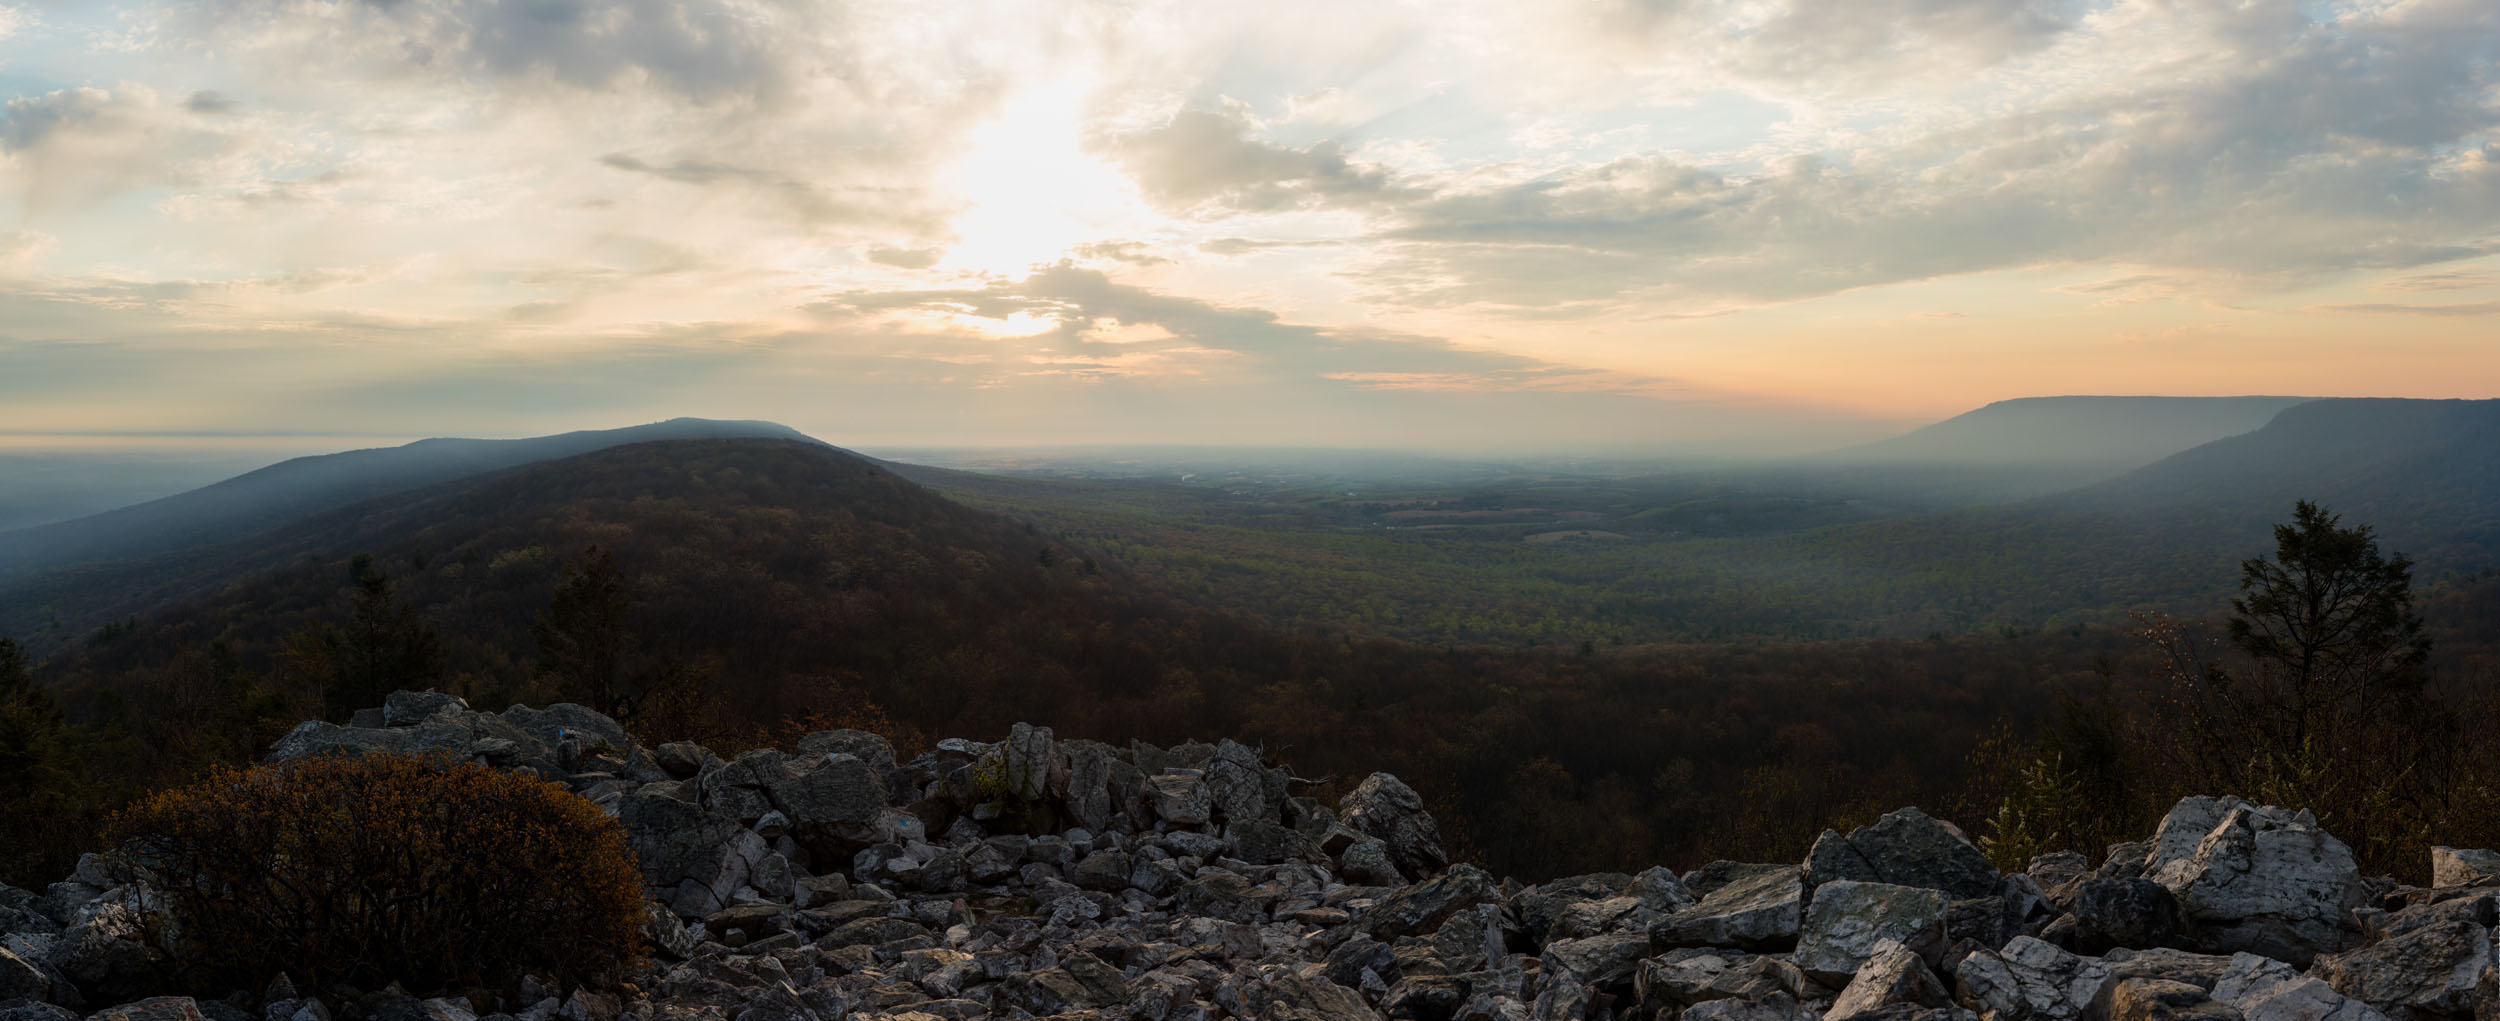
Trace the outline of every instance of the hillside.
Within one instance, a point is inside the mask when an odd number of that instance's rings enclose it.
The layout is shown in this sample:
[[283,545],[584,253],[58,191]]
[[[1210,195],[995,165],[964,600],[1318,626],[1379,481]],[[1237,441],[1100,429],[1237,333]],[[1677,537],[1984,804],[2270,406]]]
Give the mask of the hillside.
[[[172,566],[164,558],[92,572],[84,599],[111,601],[110,628],[48,634],[40,676],[113,749],[87,777],[100,788],[186,774],[227,735],[253,732],[249,705],[216,708],[231,692],[259,690],[286,704],[318,703],[321,637],[350,623],[352,558],[363,552],[439,640],[438,683],[487,705],[555,697],[532,626],[591,543],[614,554],[629,591],[627,672],[637,683],[687,676],[717,702],[710,727],[742,737],[796,715],[877,711],[917,733],[978,733],[1039,719],[1073,736],[1170,741],[1201,733],[1235,733],[1290,750],[1311,771],[1394,768],[1457,809],[1448,821],[1485,860],[1554,875],[1713,843],[1783,847],[1797,840],[1799,806],[1839,811],[1826,797],[1941,800],[1958,787],[1963,753],[2000,719],[2028,719],[2061,692],[2090,684],[2095,660],[2130,655],[2122,635],[2040,642],[1837,643],[1766,653],[1754,644],[1666,649],[1616,656],[1424,650],[1375,639],[1291,634],[1170,599],[1155,580],[1003,517],[962,507],[832,448],[790,440],[643,443],[438,485],[333,511]],[[1793,763],[1817,773],[1789,796],[1749,794],[1747,776]],[[1526,813],[1584,827],[1583,839],[1557,846],[1519,823]],[[1838,767],[1876,780],[1844,792],[1818,777]],[[1940,737],[1912,748],[1889,738],[1909,728]],[[1589,741],[1590,733],[1639,734],[1639,740]]]
[[2286,409],[2312,400],[2299,397],[2058,396],[2003,400],[1893,438],[1837,452],[1837,460],[1901,464],[2059,464],[2085,469],[2106,467],[2131,468],[2221,438],[2255,430]]
[[679,419],[643,426],[510,440],[428,439],[400,446],[295,458],[191,491],[90,516],[0,533],[0,583],[62,566],[132,557],[223,541],[271,528],[328,508],[497,469],[549,460],[623,444],[670,439],[761,436],[805,439],[794,431],[772,423]]
[[2261,430],[2212,442],[2098,484],[2011,505],[1842,527],[1795,538],[1784,553],[1792,563],[1893,593],[1963,626],[1991,619],[2030,627],[2100,609],[2145,606],[2188,612],[2216,605],[2237,580],[2237,562],[2271,547],[2271,528],[2289,517],[2294,501],[2308,499],[2375,530],[2383,549],[2413,556],[2421,583],[2500,567],[2500,416],[2500,400],[2459,401],[2336,399],[2310,402],[2283,412]]

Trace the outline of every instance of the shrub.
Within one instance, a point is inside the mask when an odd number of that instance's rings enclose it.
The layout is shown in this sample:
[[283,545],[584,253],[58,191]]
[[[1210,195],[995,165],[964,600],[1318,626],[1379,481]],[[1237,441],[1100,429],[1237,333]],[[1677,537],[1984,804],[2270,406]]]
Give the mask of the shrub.
[[444,758],[371,754],[321,757],[242,770],[221,767],[191,786],[157,793],[115,817],[120,867],[145,871],[165,894],[169,925],[160,932],[176,960],[209,988],[256,987],[282,969],[317,989],[339,981],[372,990],[395,980],[414,992],[515,987],[523,974],[552,978],[561,985],[596,981],[633,963],[641,952],[642,882],[617,821],[557,785]]

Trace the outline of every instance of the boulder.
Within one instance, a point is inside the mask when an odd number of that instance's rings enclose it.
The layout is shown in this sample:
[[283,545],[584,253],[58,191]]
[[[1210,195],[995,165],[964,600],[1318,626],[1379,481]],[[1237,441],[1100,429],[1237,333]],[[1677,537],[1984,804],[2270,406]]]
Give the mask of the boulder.
[[1816,1015],[1788,994],[1774,994],[1761,1000],[1720,999],[1699,1004],[1682,1013],[1678,1021],[1805,1021]]
[[1156,816],[1165,822],[1179,826],[1195,826],[1207,824],[1212,818],[1212,800],[1203,776],[1193,773],[1171,773],[1144,778],[1144,791]]
[[1433,878],[1398,889],[1375,904],[1362,918],[1363,929],[1377,940],[1430,933],[1458,911],[1479,904],[1499,901],[1500,889],[1489,874],[1472,865],[1460,864]]
[[2134,949],[2186,945],[2185,921],[2179,900],[2168,888],[2150,880],[2138,879],[2086,879],[2079,884],[2073,903],[2071,948],[2082,954],[2098,956],[2118,947]]
[[89,1021],[208,1021],[194,1000],[188,997],[159,996],[122,1004],[90,1015]]
[[2364,892],[2350,848],[2317,826],[2309,813],[2252,805],[2238,799],[2186,798],[2164,819],[2148,862],[2147,876],[2176,894],[2199,949],[2220,953],[2252,952],[2305,967],[2319,954],[2337,952],[2356,940],[2353,910],[2363,905]]
[[2500,876],[2500,853],[2491,850],[2432,847],[2430,853],[2432,886],[2437,887],[2456,887],[2476,885]]
[[1096,741],[1072,740],[1063,744],[1069,767],[1067,790],[1065,801],[1070,819],[1096,833],[1107,831],[1114,817],[1116,805],[1112,789],[1113,750],[1109,746]]
[[1558,940],[1546,946],[1542,959],[1546,966],[1568,971],[1580,984],[1591,987],[1601,987],[1632,977],[1637,966],[1650,952],[1649,940],[1644,933],[1625,933]]
[[80,1014],[65,1007],[34,1000],[0,1000],[0,1021],[79,1021]]
[[702,917],[726,905],[747,876],[747,864],[733,845],[740,833],[750,833],[738,821],[673,798],[638,792],[624,796],[618,805],[618,817],[625,830],[628,844],[642,868],[646,884],[666,892],[688,888],[701,891],[678,913],[690,917]]
[[1420,795],[1389,773],[1374,773],[1341,799],[1337,807],[1338,820],[1351,829],[1382,841],[1394,866],[1407,877],[1421,878],[1437,872],[1448,864],[1447,854],[1440,840],[1436,823],[1425,810]]
[[1905,946],[1930,964],[1940,961],[1945,949],[1945,920],[1949,902],[1942,890],[1833,879],[1816,888],[1799,932],[1795,963],[1808,976],[1833,987],[1848,984],[1879,945],[1888,942]]
[[2231,966],[2232,958],[2226,956],[2206,955],[2170,948],[2136,950],[2112,949],[2104,958],[2110,970],[2112,981],[2129,978],[2151,978],[2185,983],[2206,990],[2212,989]]
[[2239,1010],[2250,1021],[2388,1021],[2385,1015],[2365,1003],[2348,998],[2321,980],[2303,976],[2285,963],[2245,952],[2233,955],[2231,967],[2211,991],[2214,1000]]
[[1950,1004],[1950,997],[1921,954],[1898,941],[1886,939],[1877,943],[1824,1015],[1825,1021],[1848,1021],[1895,1006],[1942,1007]]
[[1803,884],[1810,891],[1829,881],[1846,880],[1942,890],[1952,898],[1984,897],[1996,893],[2001,874],[1966,836],[1950,824],[1933,818],[1914,808],[1906,808],[1887,814],[1874,824],[1853,831],[1845,837],[1827,829],[1815,843],[1804,867]]
[[879,824],[886,811],[887,791],[872,765],[856,755],[838,752],[805,761],[804,765],[772,780],[765,788],[772,806],[788,817],[797,840],[814,853],[833,858],[881,838]]
[[1955,970],[1958,1003],[1979,1013],[1984,1021],[2072,1021],[2083,1016],[2110,975],[2107,964],[2099,960],[2081,957],[2033,937],[2023,936],[2013,940],[2001,951],[1980,950],[1963,959]]
[[49,975],[40,967],[22,958],[5,947],[0,947],[0,1001],[24,1000],[49,1001],[53,998],[53,983]]
[[454,695],[431,691],[403,691],[394,692],[387,696],[383,707],[382,726],[387,728],[415,726],[444,713],[466,713],[469,707],[464,700]]
[[996,747],[996,753],[1001,757],[1008,794],[1027,803],[1039,803],[1054,793],[1066,789],[1068,765],[1050,728],[1019,723],[1012,725],[1008,739]]
[[2466,1014],[2474,1009],[2476,984],[2493,961],[2493,942],[2488,928],[2465,921],[2449,921],[2421,927],[2373,945],[2340,954],[2321,955],[2310,972],[2347,997],[2362,1001],[2391,1017]]
[[1640,962],[1634,973],[1635,992],[1644,1011],[1661,1012],[1712,1000],[1729,998],[1756,1000],[1775,994],[1796,994],[1806,987],[1804,976],[1793,964],[1775,957],[1717,948],[1682,948]]
[[2191,984],[2156,978],[2132,977],[2112,980],[2104,986],[2099,1002],[2092,1007],[2095,1018],[2104,1021],[2242,1021],[2243,1015],[2237,1008],[2215,1001],[2206,990]]
[[1694,905],[1670,915],[1651,929],[1652,941],[1662,947],[1720,946],[1760,950],[1784,949],[1794,944],[1801,924],[1804,894],[1799,867],[1782,865],[1742,866]]
[[1385,843],[1377,839],[1367,838],[1349,845],[1337,855],[1337,871],[1350,882],[1374,886],[1395,886],[1405,881],[1392,861]]

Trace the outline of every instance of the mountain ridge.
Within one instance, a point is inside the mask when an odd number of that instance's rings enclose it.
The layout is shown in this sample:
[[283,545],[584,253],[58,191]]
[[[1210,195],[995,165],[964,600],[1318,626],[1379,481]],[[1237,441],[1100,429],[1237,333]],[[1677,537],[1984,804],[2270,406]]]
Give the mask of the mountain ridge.
[[679,418],[644,425],[504,440],[435,437],[392,447],[369,448],[293,458],[186,492],[73,519],[0,533],[0,582],[81,563],[168,552],[190,546],[229,541],[338,506],[453,479],[636,442],[712,437],[769,436],[819,442],[776,422]]

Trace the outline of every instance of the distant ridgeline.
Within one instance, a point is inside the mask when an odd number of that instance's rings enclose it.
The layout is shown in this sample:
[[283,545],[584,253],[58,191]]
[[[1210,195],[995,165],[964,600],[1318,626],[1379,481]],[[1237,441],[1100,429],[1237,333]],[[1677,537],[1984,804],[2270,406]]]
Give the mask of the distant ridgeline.
[[[573,704],[480,714],[451,696],[403,691],[346,726],[307,722],[279,741],[255,782],[282,788],[289,771],[348,757],[419,755],[539,778],[599,807],[581,817],[631,850],[639,870],[645,960],[495,984],[406,970],[439,949],[375,942],[344,965],[328,956],[331,913],[300,918],[301,930],[241,936],[295,940],[302,957],[233,962],[205,989],[193,964],[221,949],[179,940],[239,906],[160,885],[194,873],[187,844],[140,831],[127,851],[93,855],[45,891],[0,891],[0,1012],[25,1021],[205,1021],[209,1018],[642,1021],[706,1017],[760,1019],[1048,1017],[1171,1019],[1624,1018],[1974,1021],[1979,1018],[2464,1018],[2500,1008],[2500,969],[2491,954],[2500,854],[2436,848],[2421,886],[2362,876],[2351,850],[2307,813],[2229,798],[2191,797],[2105,856],[2051,853],[2004,873],[1958,829],[1911,807],[1818,838],[1800,860],[1578,875],[1530,885],[1452,859],[1415,790],[1384,772],[1329,793],[1243,743],[1109,746],[1018,723],[995,742],[949,739],[908,757],[871,732],[827,730],[725,759],[690,741],[645,747],[613,721]],[[449,887],[426,903],[486,932],[522,906]],[[356,895],[391,896],[370,877],[348,876]],[[280,849],[271,843],[270,869],[303,868]],[[363,984],[314,980],[348,967]],[[558,949],[576,932],[532,932]]]

